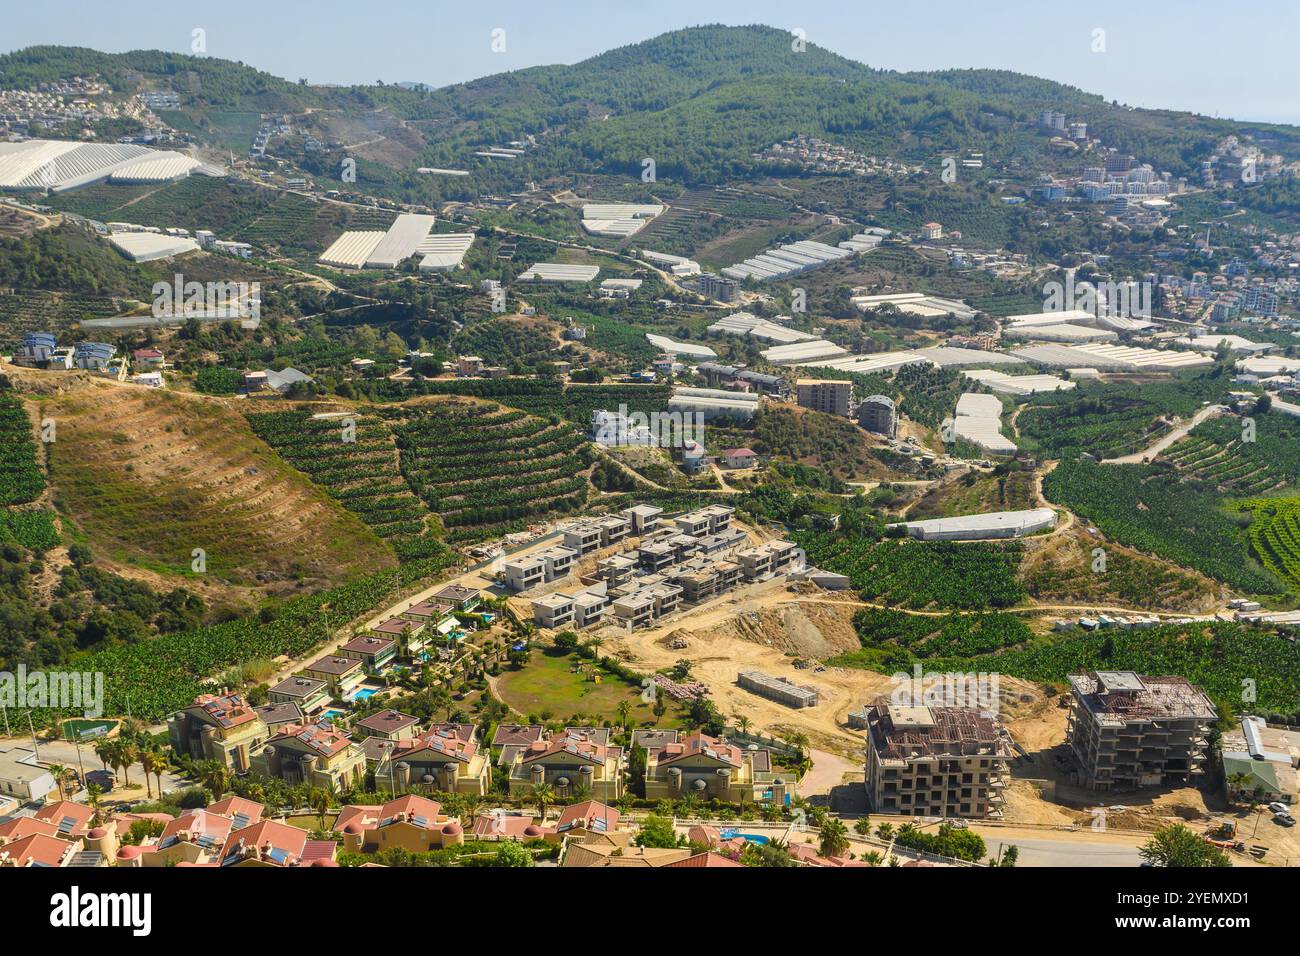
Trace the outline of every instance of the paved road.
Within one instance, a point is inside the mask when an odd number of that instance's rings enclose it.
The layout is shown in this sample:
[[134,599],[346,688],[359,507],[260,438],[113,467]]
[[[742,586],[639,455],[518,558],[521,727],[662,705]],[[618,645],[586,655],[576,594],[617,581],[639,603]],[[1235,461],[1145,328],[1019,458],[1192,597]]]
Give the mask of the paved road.
[[[80,764],[78,763],[78,746],[67,741],[58,740],[39,743],[39,762],[47,767],[53,764],[60,764],[79,773],[82,768],[87,772],[104,769],[93,749],[93,742],[80,744]],[[133,788],[126,790],[119,785],[106,799],[113,800],[124,798],[135,799],[147,799],[143,769],[139,763],[134,763],[129,770],[129,778]],[[162,787],[164,792],[180,787],[190,786],[189,782],[169,771],[165,771],[162,776]],[[30,737],[3,739],[5,745],[16,745],[30,749],[32,744]],[[157,797],[157,781],[150,775],[150,786]]]
[[997,854],[1000,844],[1015,844],[1019,849],[1017,866],[1034,867],[1066,866],[1071,867],[1130,867],[1139,866],[1142,860],[1136,847],[1113,843],[1091,843],[1077,839],[1000,839],[985,832],[984,837],[990,854]]

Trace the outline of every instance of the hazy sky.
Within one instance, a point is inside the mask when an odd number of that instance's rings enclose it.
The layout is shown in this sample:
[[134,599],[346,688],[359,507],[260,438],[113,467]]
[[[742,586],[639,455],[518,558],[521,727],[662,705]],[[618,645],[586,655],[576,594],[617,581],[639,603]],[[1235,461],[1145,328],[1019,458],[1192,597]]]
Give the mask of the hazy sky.
[[[193,29],[205,30],[208,55],[241,61],[284,77],[332,83],[420,81],[440,85],[533,65],[571,62],[673,29],[703,23],[762,23],[785,29],[803,28],[809,41],[875,67],[904,70],[970,66],[1008,69],[1061,81],[1130,105],[1191,110],[1210,115],[1300,124],[1300,1],[1268,0],[1238,5],[1222,0],[1092,0],[1088,3],[1047,0],[949,0],[802,2],[683,2],[679,0],[529,0],[525,2],[445,2],[441,0],[227,0],[199,5],[176,0],[31,0],[12,4],[5,16],[0,48],[7,51],[37,44],[81,45],[113,52],[145,48],[190,52]],[[491,51],[493,29],[505,29],[505,53]],[[1104,52],[1092,52],[1096,30],[1104,30]]]

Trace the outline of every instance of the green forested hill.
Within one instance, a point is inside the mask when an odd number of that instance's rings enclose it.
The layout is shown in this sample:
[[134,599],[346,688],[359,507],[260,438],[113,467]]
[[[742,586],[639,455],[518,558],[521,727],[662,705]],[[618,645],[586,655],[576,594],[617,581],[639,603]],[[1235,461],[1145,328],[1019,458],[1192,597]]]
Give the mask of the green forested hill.
[[[321,87],[277,77],[236,62],[154,51],[107,54],[82,48],[35,47],[0,57],[0,83],[24,85],[69,75],[98,73],[127,93],[140,83],[177,89],[191,118],[207,110],[286,110],[381,111],[406,121],[425,142],[421,164],[464,163],[475,148],[527,134],[547,134],[542,148],[508,169],[520,178],[584,169],[639,170],[642,157],[654,156],[662,176],[713,183],[750,166],[753,151],[797,133],[826,135],[878,154],[916,158],[942,149],[996,147],[1004,155],[1017,137],[1031,138],[1030,122],[1049,105],[1085,120],[1108,143],[1177,173],[1192,174],[1220,136],[1246,128],[1241,124],[1176,112],[1128,109],[1073,87],[1006,71],[965,69],[910,74],[876,70],[810,44],[795,53],[788,31],[763,26],[729,27],[714,25],[675,31],[570,65],[534,67],[433,90],[392,86]],[[1300,129],[1266,127],[1274,148],[1300,154]],[[480,184],[495,187],[496,169]]]

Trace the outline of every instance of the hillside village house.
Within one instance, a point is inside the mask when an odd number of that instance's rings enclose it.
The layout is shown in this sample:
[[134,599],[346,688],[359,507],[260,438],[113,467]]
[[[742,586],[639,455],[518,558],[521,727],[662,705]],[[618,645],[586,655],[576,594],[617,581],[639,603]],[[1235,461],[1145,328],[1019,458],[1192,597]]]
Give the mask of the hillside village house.
[[292,676],[269,689],[268,700],[274,704],[292,704],[298,707],[304,715],[310,715],[324,708],[331,700],[331,687],[326,681],[300,676]]
[[289,725],[268,740],[265,745],[252,759],[252,769],[265,776],[279,778],[292,785],[303,783],[318,787],[345,790],[363,782],[366,768],[364,752],[343,733],[325,724]]
[[748,448],[733,448],[722,451],[718,463],[725,469],[744,469],[754,467],[758,461],[757,453]]
[[173,715],[168,721],[169,742],[176,752],[188,754],[196,760],[214,760],[240,774],[250,769],[252,756],[269,736],[268,726],[240,694],[199,695],[191,706]]
[[623,748],[609,743],[609,729],[591,728],[568,728],[563,732],[544,737],[513,750],[508,768],[510,795],[526,795],[533,788],[544,783],[552,787],[562,800],[582,789],[593,798],[606,802],[617,800],[623,793],[623,778],[628,759]]
[[747,749],[704,734],[693,734],[679,741],[674,731],[672,738],[647,749],[645,780],[646,798],[650,800],[679,799],[689,794],[701,799],[739,804],[768,802],[783,806],[793,797],[795,786],[773,770],[771,751],[755,747]]
[[373,853],[391,849],[402,849],[412,853],[422,853],[464,843],[463,828],[457,819],[443,814],[439,803],[417,795],[407,795],[380,805],[350,805],[343,807],[335,822],[335,829],[343,834],[343,849],[351,853]]

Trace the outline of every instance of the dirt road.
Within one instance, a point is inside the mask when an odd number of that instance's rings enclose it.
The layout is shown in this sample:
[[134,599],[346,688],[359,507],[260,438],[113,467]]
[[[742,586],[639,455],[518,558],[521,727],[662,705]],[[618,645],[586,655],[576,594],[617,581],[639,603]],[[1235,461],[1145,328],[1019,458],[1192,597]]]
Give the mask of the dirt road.
[[1139,464],[1159,454],[1183,438],[1198,425],[1207,419],[1229,411],[1226,407],[1219,405],[1210,405],[1200,410],[1188,421],[1178,426],[1172,431],[1145,449],[1132,454],[1115,458],[1102,460],[1101,464]]

